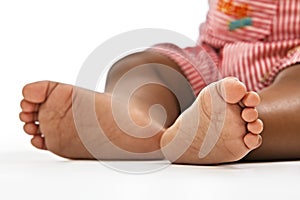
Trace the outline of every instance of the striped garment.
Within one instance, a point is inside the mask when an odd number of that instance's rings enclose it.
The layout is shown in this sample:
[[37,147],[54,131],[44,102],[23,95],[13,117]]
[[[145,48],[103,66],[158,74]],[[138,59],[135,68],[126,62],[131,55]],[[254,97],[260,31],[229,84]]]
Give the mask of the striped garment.
[[159,44],[154,46],[155,50],[173,59],[181,68],[191,85],[196,95],[207,85],[223,77],[234,76],[238,78],[247,85],[248,90],[258,91],[270,85],[279,72],[287,67],[300,62],[300,0],[214,0],[210,0],[210,9],[208,13],[206,22],[200,26],[200,35],[196,46],[182,49],[173,44]]

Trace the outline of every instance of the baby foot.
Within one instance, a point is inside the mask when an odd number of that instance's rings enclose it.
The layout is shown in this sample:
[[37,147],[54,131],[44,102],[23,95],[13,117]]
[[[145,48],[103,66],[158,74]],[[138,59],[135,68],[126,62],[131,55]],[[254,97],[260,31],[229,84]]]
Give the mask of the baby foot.
[[61,84],[53,82],[44,81],[42,82],[38,82],[26,85],[23,90],[23,94],[24,98],[21,102],[22,111],[20,114],[20,120],[24,122],[24,131],[32,137],[31,141],[32,145],[39,149],[48,150],[62,157],[77,158],[92,158],[92,157],[82,144],[79,137],[76,133],[76,129],[74,123],[72,113],[72,97],[73,87],[69,85]]
[[[243,83],[234,78],[229,77],[210,85],[203,89],[197,98],[194,104],[181,115],[171,127],[166,130],[161,139],[161,147],[166,158],[175,163],[196,164],[216,164],[237,161],[242,158],[252,150],[260,146],[262,142],[260,134],[263,129],[263,122],[258,118],[258,114],[255,108],[260,102],[259,96],[254,92],[246,92],[246,88]],[[178,149],[186,147],[187,150],[178,155]]]
[[[23,90],[23,94],[24,98],[21,102],[22,111],[20,114],[20,120],[25,123],[24,127],[24,131],[32,137],[31,141],[32,145],[39,149],[48,150],[60,156],[73,159],[96,159],[113,159],[140,159],[139,154],[135,158],[130,152],[138,153],[143,153],[152,152],[159,149],[160,134],[152,137],[144,138],[137,138],[125,133],[119,128],[114,120],[111,108],[111,96],[104,93],[97,93],[65,84],[47,81],[43,81],[26,85]],[[92,123],[93,119],[83,115],[87,108],[86,99],[94,98],[94,105],[93,103],[96,118],[96,122]],[[100,155],[91,155],[84,144],[78,132],[78,128],[84,131],[85,139],[94,145]],[[133,117],[138,119],[137,123],[142,124],[148,122],[148,116],[133,109],[131,109]],[[107,136],[95,139],[94,136],[100,134],[96,133],[99,129],[99,123]],[[74,105],[80,112],[82,121],[76,123],[74,111]],[[162,158],[161,152],[151,155],[150,159],[158,158]],[[114,151],[111,147],[111,143],[124,151]],[[75,102],[72,97],[75,95]]]

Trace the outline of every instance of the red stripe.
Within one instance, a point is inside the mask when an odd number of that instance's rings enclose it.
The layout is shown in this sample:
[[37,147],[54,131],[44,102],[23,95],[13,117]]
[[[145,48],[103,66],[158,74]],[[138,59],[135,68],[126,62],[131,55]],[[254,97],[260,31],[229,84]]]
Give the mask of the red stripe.
[[[236,18],[226,15],[216,10],[216,6],[212,6],[207,16],[207,23],[200,25],[200,36],[198,42],[198,46],[191,48],[181,49],[173,45],[165,46],[165,50],[160,52],[171,58],[180,65],[186,76],[190,82],[196,95],[206,85],[205,81],[209,82],[213,80],[216,73],[210,65],[220,68],[222,76],[236,76],[246,84],[249,90],[259,90],[271,84],[276,75],[283,69],[290,65],[300,61],[300,49],[292,53],[287,53],[292,49],[300,45],[300,0],[259,0],[255,1],[235,0],[235,2],[243,3],[247,2],[254,9],[251,15],[254,25],[232,31],[228,31],[228,23]],[[211,57],[209,61],[205,60],[200,52],[205,52]],[[222,53],[218,55],[214,52],[213,48],[219,49]]]

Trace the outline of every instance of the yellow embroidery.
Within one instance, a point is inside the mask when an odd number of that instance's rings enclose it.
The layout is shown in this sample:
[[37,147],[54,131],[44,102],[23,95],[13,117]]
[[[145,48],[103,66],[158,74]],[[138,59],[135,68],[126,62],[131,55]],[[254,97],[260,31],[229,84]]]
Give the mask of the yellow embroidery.
[[300,46],[298,46],[288,51],[288,55],[294,54],[295,52],[300,51]]
[[248,16],[250,11],[250,8],[248,4],[247,3],[239,4],[233,2],[233,0],[219,0],[218,3],[218,10],[222,12],[227,15],[233,16],[240,19],[240,18],[244,18]]
[[263,83],[267,81],[269,79],[270,75],[268,72],[267,73],[266,72],[262,78],[261,76],[260,82]]

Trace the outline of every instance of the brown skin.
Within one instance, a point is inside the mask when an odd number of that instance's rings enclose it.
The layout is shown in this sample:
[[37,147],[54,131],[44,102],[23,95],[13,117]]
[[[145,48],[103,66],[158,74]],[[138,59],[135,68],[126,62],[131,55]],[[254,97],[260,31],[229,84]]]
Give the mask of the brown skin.
[[[163,87],[159,85],[145,85],[139,88],[131,97],[129,107],[130,115],[137,124],[142,125],[148,124],[150,120],[148,113],[150,107],[154,104],[159,104],[163,106],[167,114],[166,122],[159,133],[152,137],[144,139],[138,139],[123,133],[114,123],[114,119],[111,115],[111,94],[118,80],[127,72],[131,69],[140,67],[139,65],[147,63],[155,63],[167,65],[179,72],[181,72],[179,67],[167,57],[151,52],[143,52],[128,56],[115,64],[109,74],[106,89],[106,93],[102,94],[98,93],[95,95],[96,111],[99,123],[107,130],[108,136],[114,144],[122,148],[134,152],[147,152],[159,149],[161,144],[161,139],[166,129],[170,127],[180,114],[180,111],[177,99],[167,88],[175,86],[182,91],[188,89],[179,84],[171,75],[160,73],[156,70],[150,69],[144,75],[165,83],[169,87]],[[40,149],[48,150],[60,156],[70,158],[91,159],[92,157],[86,150],[78,136],[74,122],[71,106],[72,106],[72,93],[74,89],[72,85],[59,84],[52,82],[41,82],[25,85],[23,92],[24,98],[21,103],[22,111],[20,114],[21,121],[25,122],[24,131],[33,137],[31,141],[34,146]],[[300,66],[296,65],[288,68],[280,73],[272,85],[260,92],[262,103],[256,108],[259,112],[259,116],[264,122],[265,129],[262,134],[263,138],[263,143],[261,147],[246,156],[246,161],[300,159],[300,119],[299,115],[300,111],[300,93],[299,89],[300,83]],[[79,89],[75,94],[76,98],[79,103],[93,96],[94,92]],[[127,159],[120,155],[113,155],[110,151],[103,157],[109,159]],[[84,112],[86,107],[81,104],[76,104]],[[162,154],[159,151],[157,156],[152,158],[162,158]],[[88,134],[91,126],[86,126],[90,128],[83,130]],[[39,120],[39,125],[35,124],[36,120]],[[88,119],[87,124],[90,124],[90,119]],[[194,99],[189,99],[191,103]],[[127,83],[123,84],[127,87]],[[142,157],[139,159],[146,159]]]
[[[39,149],[48,150],[62,157],[74,159],[93,159],[94,157],[87,150],[78,134],[78,117],[76,122],[75,120],[72,107],[82,116],[79,120],[82,125],[81,136],[86,134],[89,141],[97,141],[106,145],[106,141],[99,141],[92,133],[98,133],[98,123],[100,124],[104,132],[111,142],[122,149],[129,152],[142,153],[152,152],[160,149],[160,143],[161,137],[166,128],[172,124],[180,113],[178,103],[175,97],[167,88],[156,84],[146,85],[139,88],[130,96],[129,109],[129,113],[132,120],[140,126],[145,126],[149,124],[150,120],[148,113],[151,106],[155,104],[162,105],[165,109],[167,116],[166,122],[163,125],[158,133],[151,137],[143,138],[134,137],[125,133],[118,126],[112,114],[112,93],[115,85],[120,77],[131,69],[146,63],[154,63],[150,65],[163,64],[179,71],[179,68],[171,61],[163,56],[154,53],[144,52],[128,56],[116,63],[110,72],[105,93],[97,93],[83,89],[60,83],[44,81],[28,84],[23,89],[23,94],[24,98],[21,102],[22,111],[19,118],[25,123],[23,131],[32,136],[31,144]],[[101,148],[101,159],[161,159],[164,157],[159,150],[154,156],[145,158],[144,156],[121,155],[117,152],[107,151],[103,154]],[[85,113],[91,98],[95,98],[95,108],[97,120],[96,124],[90,119],[90,115]],[[149,70],[146,70],[145,75],[161,82],[161,75],[150,66]],[[172,80],[171,77],[165,77],[165,81]],[[39,121],[38,125],[34,122]],[[74,94],[75,98],[71,99]],[[127,83],[123,84],[127,87]]]
[[266,88],[259,93],[261,97],[261,103],[257,108],[259,113],[259,117],[264,121],[264,131],[262,132],[263,142],[259,148],[253,151],[245,157],[245,160],[253,161],[262,160],[260,161],[279,160],[283,160],[300,159],[300,78],[300,65],[299,64],[290,67],[282,71],[276,78],[274,82],[270,87]]
[[[300,78],[300,64],[288,68],[279,73],[272,85],[259,92],[261,99],[261,103],[257,108],[259,114],[259,118],[263,120],[264,124],[264,129],[262,133],[263,141],[262,145],[248,154],[244,159],[248,161],[257,161],[288,160],[300,159]],[[154,62],[167,65],[180,72],[180,67],[178,66],[171,60],[166,57],[160,55],[147,52],[144,52],[127,57],[116,63],[111,71],[110,70],[106,87],[106,92],[111,92],[117,80],[125,73],[134,67],[141,64],[149,62]],[[168,113],[168,122],[166,125],[166,129],[179,115],[178,103],[175,96],[171,94],[168,89],[157,86],[140,89],[136,95],[138,97],[144,96],[143,101],[145,105],[153,105],[155,98],[155,102],[167,107]],[[168,84],[172,84],[169,77],[165,77]]]
[[[157,104],[162,105],[166,110],[167,114],[167,118],[165,128],[169,127],[176,119],[180,113],[180,109],[179,104],[174,94],[168,89],[159,85],[147,85],[140,88],[131,96],[131,100],[132,104],[139,109],[141,109],[145,112],[149,111],[150,106]],[[166,57],[155,53],[149,52],[142,52],[140,53],[136,53],[122,59],[114,64],[108,75],[105,92],[111,94],[117,81],[127,72],[132,69],[140,66],[146,63],[156,63],[171,67],[180,73],[182,73],[179,67],[172,61]],[[173,84],[171,77],[166,76],[154,70],[150,69],[148,75],[156,79],[162,80],[168,85]]]

